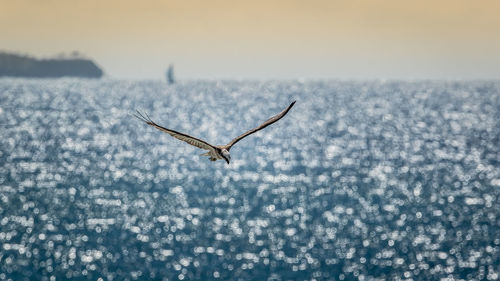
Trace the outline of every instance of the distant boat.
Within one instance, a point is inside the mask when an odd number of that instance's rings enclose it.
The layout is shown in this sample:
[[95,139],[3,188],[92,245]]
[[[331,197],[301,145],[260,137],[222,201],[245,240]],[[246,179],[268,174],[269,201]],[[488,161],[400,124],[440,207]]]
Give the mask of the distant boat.
[[170,84],[174,84],[175,82],[174,69],[173,65],[169,65],[169,66],[166,72],[166,79],[169,85]]

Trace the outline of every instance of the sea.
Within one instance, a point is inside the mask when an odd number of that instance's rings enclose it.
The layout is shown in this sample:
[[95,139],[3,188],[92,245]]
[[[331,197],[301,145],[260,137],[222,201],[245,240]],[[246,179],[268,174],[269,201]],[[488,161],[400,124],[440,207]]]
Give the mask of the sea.
[[[1,78],[0,88],[0,280],[367,280],[500,280],[500,81],[348,81],[326,80],[267,81],[229,80],[181,81],[172,85],[157,81],[62,79],[34,80]],[[141,122],[132,115],[138,109],[160,125],[221,145],[284,109],[294,100],[295,105],[282,120],[238,142],[231,150],[231,162],[220,161],[212,162],[200,155],[204,152]]]

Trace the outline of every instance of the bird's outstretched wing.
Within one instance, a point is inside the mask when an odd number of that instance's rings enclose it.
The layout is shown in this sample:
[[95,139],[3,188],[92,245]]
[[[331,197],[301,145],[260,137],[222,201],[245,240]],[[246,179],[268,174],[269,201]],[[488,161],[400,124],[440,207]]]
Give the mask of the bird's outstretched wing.
[[174,137],[189,144],[199,148],[207,150],[212,150],[210,151],[216,150],[216,147],[200,139],[190,136],[186,134],[175,131],[161,126],[157,124],[153,121],[150,118],[146,113],[142,114],[142,113],[136,110],[137,114],[133,114],[135,117],[149,125],[169,134]]
[[263,129],[268,126],[276,122],[285,116],[291,108],[292,108],[296,101],[293,101],[289,106],[278,114],[270,118],[259,126],[248,131],[237,137],[232,140],[226,145],[224,146],[228,151],[235,144],[242,139],[258,131]]

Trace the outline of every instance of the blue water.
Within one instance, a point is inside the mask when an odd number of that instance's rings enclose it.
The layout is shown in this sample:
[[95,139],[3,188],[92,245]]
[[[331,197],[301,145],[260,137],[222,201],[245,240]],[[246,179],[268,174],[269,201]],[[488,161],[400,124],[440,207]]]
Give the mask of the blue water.
[[[170,86],[154,81],[36,80],[0,79],[0,279],[25,280],[149,280],[229,279],[234,280],[499,280],[500,273],[500,82],[347,82],[325,81],[308,82],[202,81],[183,82]],[[130,115],[137,108],[147,112],[151,118],[164,126],[202,138],[213,144],[223,144],[283,109],[294,99],[298,102],[283,120],[240,142],[231,151],[232,161],[229,166],[223,161],[211,162],[196,149],[142,123]]]

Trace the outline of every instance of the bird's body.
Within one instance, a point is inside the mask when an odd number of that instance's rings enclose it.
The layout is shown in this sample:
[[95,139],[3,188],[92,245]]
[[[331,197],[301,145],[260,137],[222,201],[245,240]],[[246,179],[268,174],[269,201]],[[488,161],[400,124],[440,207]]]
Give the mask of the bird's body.
[[202,140],[180,132],[163,127],[157,124],[151,120],[147,114],[143,114],[137,111],[137,115],[133,115],[147,124],[167,133],[176,138],[196,147],[207,150],[209,151],[200,155],[204,156],[208,156],[211,161],[224,160],[229,164],[231,157],[229,151],[233,145],[242,139],[276,122],[286,115],[296,102],[294,101],[284,110],[278,114],[270,118],[259,126],[246,132],[230,141],[227,145],[212,145]]
[[[225,159],[223,158],[222,149],[220,152],[216,150],[211,150],[205,153],[201,154],[201,156],[208,156],[211,161],[221,160]],[[230,157],[229,158],[230,160]]]

